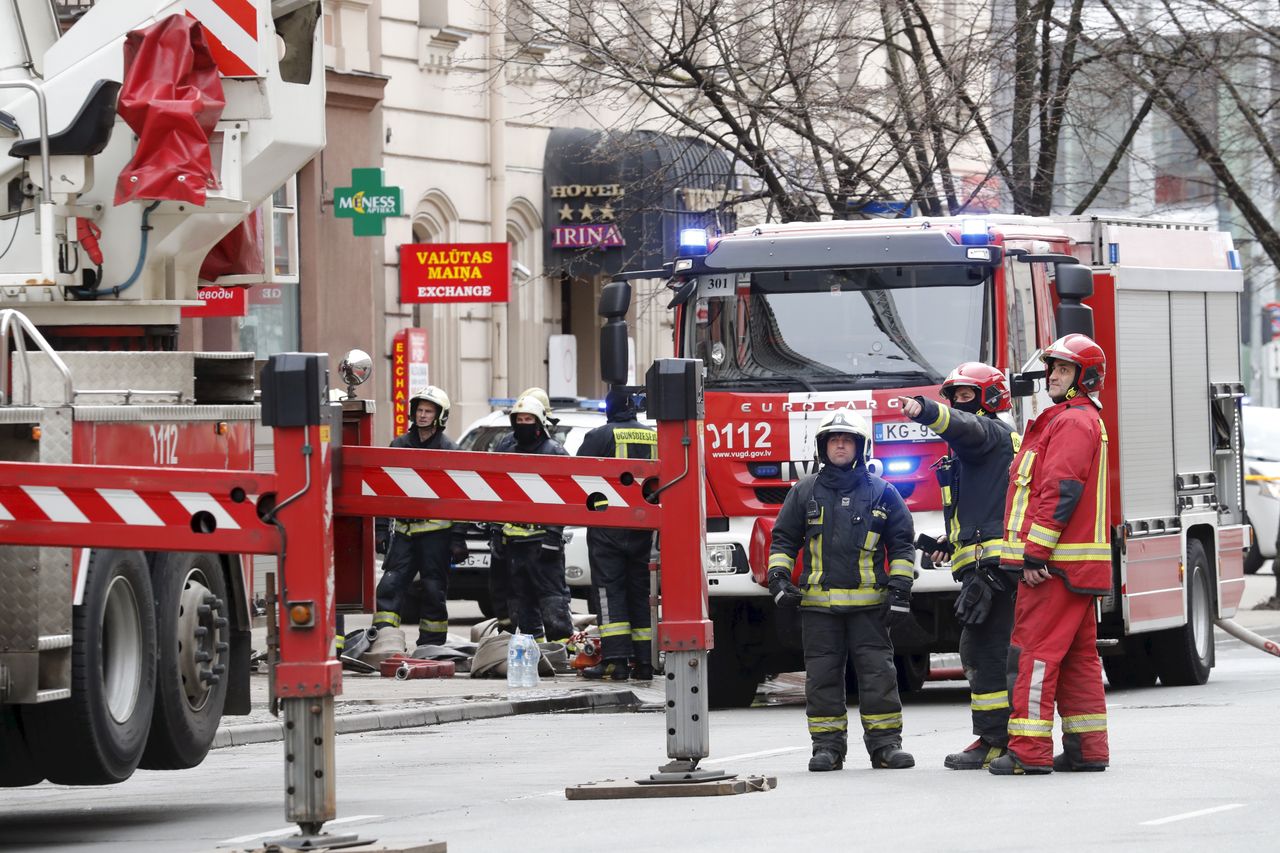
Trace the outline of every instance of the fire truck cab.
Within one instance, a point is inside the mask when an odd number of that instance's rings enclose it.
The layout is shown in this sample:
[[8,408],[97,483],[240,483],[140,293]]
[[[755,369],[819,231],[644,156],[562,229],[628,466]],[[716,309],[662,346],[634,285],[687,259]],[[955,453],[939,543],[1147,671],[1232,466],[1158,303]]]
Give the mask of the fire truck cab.
[[[716,645],[710,661],[712,698],[717,705],[747,705],[767,673],[803,669],[797,619],[775,608],[762,585],[774,517],[792,484],[815,467],[813,433],[827,410],[857,408],[872,422],[875,440],[873,468],[897,487],[913,514],[917,533],[942,534],[941,496],[933,468],[947,445],[897,411],[899,395],[937,395],[943,377],[961,361],[983,361],[1003,369],[1015,385],[1014,424],[1019,429],[1047,405],[1038,351],[1061,334],[1079,330],[1095,336],[1110,360],[1102,414],[1116,452],[1110,455],[1115,576],[1112,593],[1099,601],[1101,649],[1112,684],[1203,683],[1213,662],[1212,619],[1232,615],[1243,591],[1241,558],[1248,544],[1242,509],[1238,301],[1244,277],[1229,234],[1187,223],[995,216],[762,225],[684,247],[671,266],[677,355],[702,359],[706,370],[709,590]],[[959,587],[946,565],[937,567],[919,562],[913,596],[914,626],[894,634],[903,687],[918,687],[928,675],[930,653],[957,651],[960,628],[951,611]]]

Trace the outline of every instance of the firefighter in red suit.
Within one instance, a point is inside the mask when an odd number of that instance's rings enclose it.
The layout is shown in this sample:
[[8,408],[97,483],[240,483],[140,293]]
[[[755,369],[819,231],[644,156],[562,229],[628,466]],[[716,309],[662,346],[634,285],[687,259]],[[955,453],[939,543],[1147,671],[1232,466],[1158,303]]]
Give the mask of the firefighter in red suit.
[[[1045,774],[1058,771],[1101,771],[1109,762],[1102,666],[1096,650],[1095,597],[1111,590],[1112,569],[1107,490],[1108,440],[1097,397],[1106,378],[1105,352],[1086,335],[1067,334],[1043,350],[1048,394],[1055,404],[1032,421],[1012,462],[1005,512],[1006,539],[1002,544],[1001,567],[1021,574],[1008,662],[1010,692],[1009,753],[991,762],[989,772],[998,775]],[[1055,704],[1062,721],[1064,752],[1054,757],[1052,739]]]

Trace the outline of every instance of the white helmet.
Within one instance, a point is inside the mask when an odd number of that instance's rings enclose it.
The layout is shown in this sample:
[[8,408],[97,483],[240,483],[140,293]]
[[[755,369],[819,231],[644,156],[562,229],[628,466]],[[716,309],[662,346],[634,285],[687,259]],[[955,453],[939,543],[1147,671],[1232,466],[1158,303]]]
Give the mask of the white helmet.
[[435,405],[439,410],[437,417],[437,427],[443,430],[447,423],[451,405],[448,395],[439,387],[432,385],[428,385],[416,391],[410,398],[408,406],[409,417],[411,421],[415,418],[417,405],[420,400],[429,402]]
[[541,426],[544,434],[549,434],[547,408],[533,395],[525,395],[520,397],[510,411],[510,420],[514,429],[517,414],[532,414]]
[[824,464],[830,464],[826,452],[826,446],[829,436],[836,433],[849,434],[862,439],[862,457],[864,462],[872,459],[873,445],[873,438],[871,430],[865,418],[857,411],[847,408],[830,412],[821,422],[816,433],[816,443],[818,460]]

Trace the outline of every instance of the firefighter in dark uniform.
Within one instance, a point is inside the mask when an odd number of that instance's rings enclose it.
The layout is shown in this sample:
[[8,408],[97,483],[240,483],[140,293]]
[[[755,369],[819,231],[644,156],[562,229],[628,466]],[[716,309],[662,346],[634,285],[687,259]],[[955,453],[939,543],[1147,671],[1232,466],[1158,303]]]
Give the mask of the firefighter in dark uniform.
[[940,563],[950,555],[951,570],[962,586],[954,611],[961,624],[960,659],[970,684],[973,733],[979,738],[963,751],[946,756],[944,766],[953,770],[982,769],[1007,751],[1009,708],[1006,668],[1013,619],[1015,582],[999,568],[1004,525],[1004,497],[1008,487],[1010,463],[1020,444],[1020,436],[996,415],[1012,406],[1006,378],[1000,370],[979,362],[966,362],[955,368],[942,384],[941,393],[950,403],[949,408],[919,396],[899,398],[904,415],[945,439],[952,453],[937,465],[937,477],[941,488],[946,532],[932,556]]
[[[563,526],[508,522],[502,526],[502,546],[510,566],[512,593],[510,609],[520,631],[534,636],[540,641],[548,639],[555,642],[567,643],[573,631],[570,613],[570,598],[564,576],[564,555]],[[541,402],[532,396],[524,396],[517,401],[510,414],[514,438],[513,453],[568,456],[562,445],[550,437],[547,412]],[[545,637],[539,630],[545,629]]]
[[[603,528],[590,528],[587,533],[588,553],[593,585],[598,595],[602,661],[580,671],[588,679],[652,680],[651,648],[653,636],[649,604],[649,564],[653,539],[652,531]],[[606,398],[607,423],[590,431],[584,438],[576,455],[583,456],[642,459],[656,459],[657,432],[639,422],[631,394],[614,388]]]
[[[515,628],[515,619],[509,605],[513,597],[509,563],[504,549],[501,525],[491,525],[490,530],[490,561],[487,584],[494,613],[500,631],[513,632]],[[546,391],[534,385],[522,392],[516,399],[531,396],[542,404],[547,413],[547,423],[553,428],[559,421],[550,415],[551,405]],[[513,433],[507,433],[490,448],[491,452],[508,453],[515,452],[515,438]],[[543,636],[543,631],[540,621],[530,629],[533,636]]]
[[[864,741],[874,768],[900,769],[914,766],[914,758],[901,748],[902,716],[890,629],[909,618],[915,556],[913,522],[904,501],[892,485],[867,470],[866,462],[871,458],[872,438],[867,422],[854,410],[843,408],[824,417],[815,437],[820,470],[801,479],[789,492],[774,526],[768,569],[769,590],[779,607],[800,607],[806,672],[807,721],[814,746],[809,771],[828,771],[842,768],[847,749],[846,660],[851,657],[858,681],[858,701]],[[791,581],[796,558],[802,547],[806,555],[798,587]]]
[[[415,576],[421,576],[424,592],[417,645],[445,643],[448,627],[447,599],[450,562],[466,557],[465,524],[437,519],[396,519],[378,518],[375,523],[375,546],[378,553],[385,554],[383,573],[376,590],[376,608],[373,625],[380,628],[400,628],[402,601]],[[412,422],[407,431],[390,442],[392,447],[437,450],[457,450],[458,446],[444,432],[450,411],[450,402],[446,393],[437,386],[426,386],[411,396],[408,405]]]

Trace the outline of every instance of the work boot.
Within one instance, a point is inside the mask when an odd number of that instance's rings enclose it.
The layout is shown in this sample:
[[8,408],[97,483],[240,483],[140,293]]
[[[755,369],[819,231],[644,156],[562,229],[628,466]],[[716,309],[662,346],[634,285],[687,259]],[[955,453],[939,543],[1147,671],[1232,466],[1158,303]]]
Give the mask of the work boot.
[[844,759],[835,750],[823,747],[816,747],[808,764],[808,771],[813,772],[824,772],[842,769]]
[[630,671],[630,679],[634,681],[652,681],[654,676],[654,672],[652,664],[647,662],[637,662],[632,665]]
[[629,675],[628,666],[626,660],[614,660],[606,659],[599,663],[581,670],[581,675],[587,679],[598,680],[627,681]]
[[1004,747],[992,745],[980,738],[971,745],[961,752],[947,755],[944,761],[944,766],[949,769],[958,770],[973,770],[986,769],[993,760],[1005,754],[1008,749]]
[[875,750],[871,757],[871,766],[876,769],[903,769],[913,767],[915,763],[912,755],[906,752],[898,745],[886,745]]
[[1061,772],[1101,772],[1107,770],[1108,762],[1086,762],[1074,758],[1066,752],[1055,755],[1053,762],[1053,770]]
[[403,655],[407,653],[406,641],[403,629],[386,626],[377,628],[377,633],[370,646],[360,657],[361,661],[376,667],[384,660],[395,655]]
[[1050,766],[1032,765],[1023,764],[1012,752],[1006,752],[1006,754],[990,762],[987,769],[992,775],[1044,775],[1052,773],[1054,768]]

